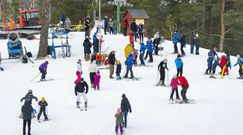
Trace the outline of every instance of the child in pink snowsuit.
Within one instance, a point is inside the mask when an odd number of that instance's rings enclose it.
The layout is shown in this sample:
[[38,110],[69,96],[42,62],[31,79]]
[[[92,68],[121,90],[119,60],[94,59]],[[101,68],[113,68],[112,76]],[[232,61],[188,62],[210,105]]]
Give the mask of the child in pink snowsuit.
[[179,100],[180,100],[178,92],[178,86],[179,84],[177,79],[177,75],[174,75],[172,79],[171,78],[171,82],[170,85],[172,90],[171,91],[170,100],[174,100],[173,99],[174,92],[176,92],[176,99]]
[[98,91],[100,87],[99,83],[100,85],[100,80],[101,76],[100,75],[100,71],[97,71],[94,77],[94,87],[95,91],[97,87]]

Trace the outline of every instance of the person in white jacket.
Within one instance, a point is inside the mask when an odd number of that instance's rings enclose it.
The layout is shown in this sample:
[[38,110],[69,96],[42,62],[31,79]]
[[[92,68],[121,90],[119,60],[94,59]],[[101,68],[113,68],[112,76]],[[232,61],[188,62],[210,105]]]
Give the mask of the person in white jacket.
[[96,74],[97,68],[96,61],[95,60],[90,64],[89,68],[89,72],[90,78],[91,87],[93,88],[94,82],[94,75]]

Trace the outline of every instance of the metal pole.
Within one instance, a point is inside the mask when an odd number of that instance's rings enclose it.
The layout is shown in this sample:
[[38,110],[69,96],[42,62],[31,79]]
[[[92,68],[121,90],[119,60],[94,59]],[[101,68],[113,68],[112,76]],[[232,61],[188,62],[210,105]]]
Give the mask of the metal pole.
[[117,34],[120,33],[120,9],[121,5],[118,1],[117,6]]
[[101,20],[101,0],[99,0],[99,20]]

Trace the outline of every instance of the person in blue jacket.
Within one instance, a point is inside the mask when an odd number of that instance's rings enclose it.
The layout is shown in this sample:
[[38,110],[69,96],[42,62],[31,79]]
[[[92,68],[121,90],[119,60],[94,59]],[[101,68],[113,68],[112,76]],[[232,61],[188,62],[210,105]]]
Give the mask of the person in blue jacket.
[[139,49],[140,54],[139,57],[141,64],[141,65],[145,65],[144,59],[144,55],[146,50],[146,47],[143,42],[140,44],[140,51]]
[[180,38],[179,34],[180,33],[176,30],[173,35],[173,38],[172,38],[174,46],[174,53],[178,53],[177,43],[178,43]]
[[180,41],[181,45],[181,49],[180,47],[181,51],[182,56],[185,56],[185,53],[183,49],[186,45],[186,35],[184,33],[181,37]]
[[183,70],[183,62],[181,58],[181,56],[179,53],[177,57],[175,60],[176,67],[177,71],[177,77],[180,76],[182,76]]
[[153,55],[152,54],[154,50],[153,45],[153,43],[150,37],[147,42],[147,50],[146,55],[144,59],[146,60],[148,55],[149,57],[149,62],[153,62]]
[[239,77],[236,79],[243,79],[243,56],[242,58],[239,54],[235,57],[237,57],[237,62],[233,65],[235,66],[239,65]]
[[133,56],[131,53],[126,60],[125,62],[127,67],[126,69],[126,73],[124,77],[125,78],[129,77],[128,76],[128,72],[130,71],[131,75],[130,79],[133,79],[134,77],[132,68],[133,64]]
[[208,52],[208,57],[207,62],[208,66],[205,72],[205,74],[207,74],[211,73],[212,66],[215,56],[218,56],[216,52],[217,50],[217,48],[215,47]]

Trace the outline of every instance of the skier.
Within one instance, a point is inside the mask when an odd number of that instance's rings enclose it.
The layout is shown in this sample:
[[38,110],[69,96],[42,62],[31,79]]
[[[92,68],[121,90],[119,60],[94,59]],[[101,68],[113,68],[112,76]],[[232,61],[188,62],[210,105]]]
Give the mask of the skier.
[[192,31],[190,37],[190,41],[191,49],[190,47],[190,52],[192,55],[194,51],[195,41],[195,33],[193,32]]
[[116,80],[121,80],[121,76],[120,75],[122,66],[120,62],[120,60],[116,60],[116,66],[117,64],[116,69]]
[[174,46],[174,54],[178,53],[177,43],[179,42],[179,37],[180,39],[179,32],[176,30],[173,35],[173,38],[172,38]]
[[183,62],[181,58],[181,56],[182,55],[178,54],[176,59],[175,60],[176,67],[177,71],[177,76],[182,76],[183,70]]
[[112,53],[111,51],[108,57],[108,61],[109,65],[110,73],[109,77],[112,78],[113,78],[114,68],[115,63],[116,59],[115,56],[115,52],[113,49]]
[[126,129],[127,125],[127,118],[128,112],[132,113],[132,111],[130,103],[125,94],[122,94],[121,107],[121,109],[123,117],[123,125]]
[[233,65],[235,66],[239,65],[239,77],[236,79],[243,79],[243,56],[242,58],[239,54],[235,57],[237,58],[237,62]]
[[100,87],[100,82],[101,76],[100,75],[100,71],[97,71],[94,77],[94,89],[95,91],[97,87],[98,91]]
[[130,53],[131,54],[133,50],[133,48],[132,44],[127,44],[127,45],[124,50],[125,54],[125,58],[127,59]]
[[133,21],[130,25],[130,28],[133,34],[135,41],[136,43],[137,41],[137,25],[134,19]]
[[88,37],[86,37],[83,43],[84,51],[84,57],[87,62],[90,58],[91,48],[92,46],[90,41]]
[[154,54],[157,55],[158,55],[159,47],[160,41],[161,39],[159,35],[159,32],[156,32],[154,35],[153,39],[153,43],[155,50]]
[[0,70],[3,71],[4,71],[3,67],[1,67],[1,62],[2,58],[1,55],[1,51],[0,53]]
[[[225,74],[228,74],[228,67],[227,66],[228,63],[227,63],[227,58],[226,55],[222,55],[220,59],[220,63],[219,63],[221,68],[221,71],[220,74],[222,74],[223,76],[225,76]],[[224,70],[224,71],[223,70]],[[222,73],[223,72],[223,73]]]
[[134,40],[133,33],[131,31],[129,35],[129,40],[130,44],[132,44],[133,49],[134,47]]
[[144,36],[144,31],[145,33],[144,26],[144,25],[140,23],[138,27],[138,31],[139,37],[140,42],[143,42]]
[[107,16],[105,16],[104,23],[104,33],[106,36],[106,33],[109,27],[109,22]]
[[119,108],[118,107],[117,112],[115,115],[116,119],[116,123],[115,130],[116,134],[118,135],[118,129],[120,129],[120,134],[122,135],[123,133],[123,125],[122,127],[123,118],[121,110],[121,108]]
[[89,66],[89,73],[91,86],[93,89],[94,85],[94,75],[96,74],[97,68],[97,67],[95,59]]
[[221,67],[219,63],[220,58],[216,56],[216,57],[211,67],[212,67],[211,70],[210,74],[211,74],[210,78],[215,78],[214,74],[215,74],[217,66]]
[[40,101],[38,103],[39,107],[40,105],[40,110],[37,117],[37,120],[40,122],[39,120],[43,112],[44,117],[44,121],[47,121],[48,119],[46,112],[46,108],[48,105],[48,104],[43,96]]
[[153,42],[152,41],[150,37],[147,42],[147,50],[146,55],[144,59],[146,60],[149,55],[149,61],[148,62],[152,63],[153,61],[153,55],[152,54],[154,50],[153,46]]
[[81,96],[83,99],[85,104],[85,108],[87,108],[87,100],[86,95],[88,92],[88,88],[89,90],[88,84],[83,80],[85,79],[81,78],[79,83],[77,85],[76,83],[75,90],[75,94],[77,97],[77,103],[76,101],[77,108],[80,108],[79,103],[81,103],[80,98]]
[[146,48],[143,42],[140,43],[140,48],[139,52],[140,52],[139,58],[141,63],[141,65],[145,65],[144,59],[144,55],[146,50]]
[[111,36],[114,32],[113,25],[114,23],[110,17],[109,24],[110,34]]
[[124,78],[128,78],[128,74],[130,70],[131,76],[129,79],[133,79],[134,77],[132,68],[133,64],[133,56],[131,53],[126,60],[125,62],[127,67],[126,68],[126,73],[124,77]]
[[158,83],[157,85],[156,83],[156,86],[160,85],[165,86],[164,82],[165,78],[165,69],[167,69],[167,72],[169,70],[167,66],[167,60],[166,57],[163,61],[162,60],[158,66],[158,70],[160,73],[160,79]]
[[186,38],[185,34],[182,34],[181,39],[180,37],[181,49],[180,47],[182,56],[185,56],[185,52],[184,52],[183,48],[186,47]]
[[195,44],[194,42],[196,49],[196,55],[199,55],[199,52],[200,42],[198,33],[196,33],[195,38]]
[[32,104],[32,99],[36,99],[34,100],[38,101],[38,98],[34,96],[32,90],[31,89],[27,91],[29,92],[22,98],[21,99],[20,101],[23,102],[21,101],[25,100],[25,103]]
[[177,77],[175,74],[171,80],[170,87],[171,85],[171,91],[170,100],[174,100],[173,99],[174,92],[176,92],[176,100],[180,100],[178,92],[178,87],[179,83],[178,82]]
[[47,72],[47,67],[49,63],[50,62],[46,61],[39,66],[39,71],[43,74],[41,76],[41,80],[39,81],[43,81],[47,80],[45,79]]
[[69,17],[67,17],[65,21],[65,30],[68,32],[70,32],[71,25],[71,21]]
[[77,68],[76,72],[77,78],[74,83],[76,84],[80,81],[82,73],[82,62],[80,58],[77,63]]
[[188,100],[186,96],[186,93],[189,87],[189,85],[187,80],[184,76],[180,76],[178,77],[179,85],[181,85],[182,89],[181,92],[181,96],[183,100],[183,102],[188,103]]
[[26,135],[26,124],[28,124],[28,135],[31,135],[30,131],[31,133],[31,124],[32,114],[33,108],[30,103],[25,102],[21,109],[21,111],[23,115],[23,135]]
[[97,54],[99,51],[99,41],[97,37],[97,33],[96,32],[93,36],[93,54]]
[[215,47],[209,51],[208,54],[207,64],[208,66],[206,70],[205,74],[209,74],[211,71],[212,67],[212,63],[214,59],[215,55],[218,56],[216,52],[217,50],[217,48]]

